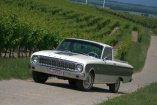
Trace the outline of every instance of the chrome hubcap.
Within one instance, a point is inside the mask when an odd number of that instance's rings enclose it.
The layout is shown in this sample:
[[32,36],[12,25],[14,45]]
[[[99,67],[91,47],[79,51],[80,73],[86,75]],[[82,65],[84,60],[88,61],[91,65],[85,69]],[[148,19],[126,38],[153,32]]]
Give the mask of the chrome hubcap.
[[92,83],[93,79],[92,81],[92,76],[90,75],[87,76],[89,77],[85,78],[87,79],[83,81],[83,85],[85,89],[86,87],[86,89],[91,87]]

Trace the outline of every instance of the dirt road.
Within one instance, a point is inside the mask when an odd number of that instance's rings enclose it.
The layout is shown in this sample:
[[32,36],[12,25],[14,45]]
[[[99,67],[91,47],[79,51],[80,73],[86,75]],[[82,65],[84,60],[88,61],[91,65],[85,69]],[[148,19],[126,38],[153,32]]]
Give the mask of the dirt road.
[[94,85],[94,86],[91,92],[86,92],[78,91],[76,87],[68,85],[68,82],[63,80],[59,80],[55,78],[52,78],[48,80],[45,84],[34,83],[33,80],[16,80],[14,79],[10,80],[6,80],[0,81],[0,105],[91,105],[102,102],[103,101],[108,99],[109,98],[115,97],[120,95],[129,93],[134,91],[141,87],[142,87],[149,84],[153,82],[157,82],[157,37],[152,35],[151,39],[151,43],[147,56],[146,62],[143,71],[139,73],[133,75],[133,81],[130,83],[125,84],[121,84],[120,88],[119,93],[115,94],[111,93],[108,91],[108,87],[106,85],[98,84]]

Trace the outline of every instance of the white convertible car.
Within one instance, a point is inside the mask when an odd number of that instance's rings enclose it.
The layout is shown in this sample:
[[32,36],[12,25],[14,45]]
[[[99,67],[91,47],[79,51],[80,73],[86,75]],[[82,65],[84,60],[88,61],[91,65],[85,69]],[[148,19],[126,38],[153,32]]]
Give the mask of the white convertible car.
[[68,80],[70,85],[75,85],[77,86],[79,90],[88,91],[92,88],[93,84],[93,83],[98,84],[106,84],[109,86],[109,90],[114,93],[118,92],[120,85],[120,80],[124,83],[130,82],[132,81],[133,67],[127,63],[125,62],[120,61],[116,61],[114,60],[113,49],[111,46],[97,42],[87,40],[68,38],[69,39],[64,39],[58,47],[54,50],[48,50],[36,52],[32,54],[30,64],[34,81],[39,83],[43,83],[51,76],[55,76],[59,78],[59,79],[63,79]]

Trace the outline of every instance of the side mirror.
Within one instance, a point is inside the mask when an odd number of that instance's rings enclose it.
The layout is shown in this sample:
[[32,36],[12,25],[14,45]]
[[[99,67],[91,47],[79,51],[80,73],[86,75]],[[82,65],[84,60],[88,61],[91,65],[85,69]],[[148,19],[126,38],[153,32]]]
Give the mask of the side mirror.
[[103,58],[103,61],[108,60],[109,60],[107,56]]

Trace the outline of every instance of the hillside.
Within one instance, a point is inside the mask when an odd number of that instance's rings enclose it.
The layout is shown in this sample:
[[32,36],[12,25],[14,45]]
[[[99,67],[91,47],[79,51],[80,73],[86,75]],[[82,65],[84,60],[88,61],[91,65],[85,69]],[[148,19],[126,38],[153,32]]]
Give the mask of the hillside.
[[[134,67],[139,70],[143,67],[147,49],[149,45],[149,41],[150,37],[148,33],[143,30],[144,29],[142,25],[153,28],[156,27],[156,20],[141,17],[120,12],[103,9],[97,8],[76,3],[62,0],[29,0],[0,0],[0,32],[1,36],[0,40],[0,45],[1,49],[0,54],[5,52],[5,57],[8,49],[10,53],[9,56],[16,50],[23,51],[29,51],[31,55],[32,50],[37,50],[52,49],[52,47],[56,47],[64,38],[76,38],[77,36],[82,39],[92,40],[108,44],[115,47],[118,43],[118,51],[115,56],[119,59],[125,60],[127,59],[130,63],[134,65],[138,65],[141,61],[137,59],[142,57],[142,64],[140,67]],[[141,50],[134,53],[137,58],[135,61],[131,61],[129,57],[132,53],[129,56],[128,52],[134,51],[134,49],[139,49]],[[137,42],[132,41],[132,33],[134,30],[137,34]],[[146,52],[143,55],[142,51]]]

